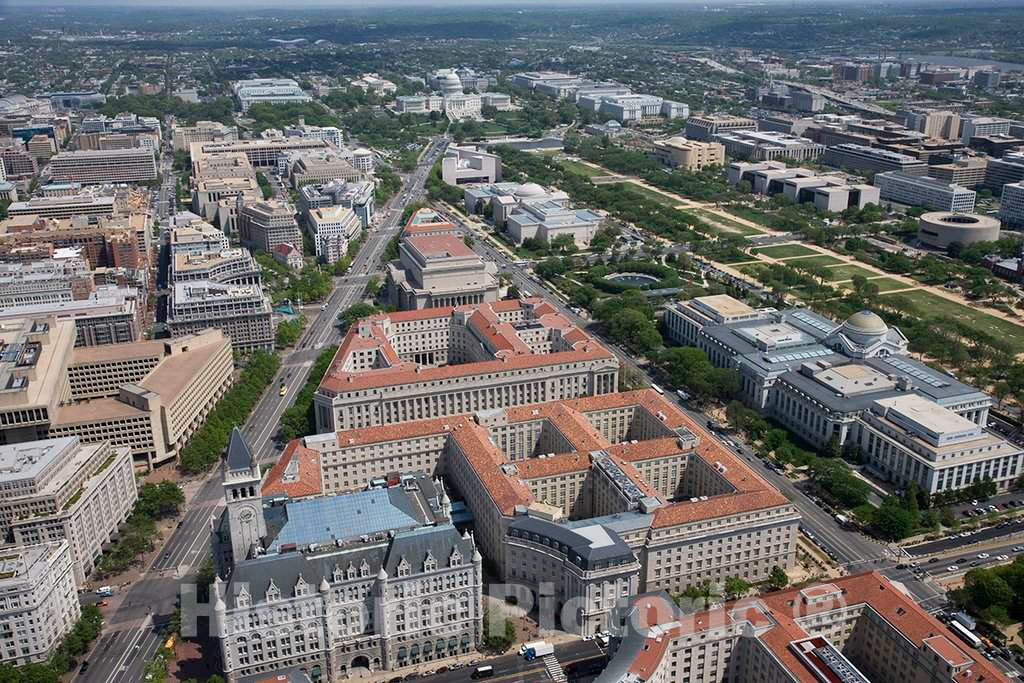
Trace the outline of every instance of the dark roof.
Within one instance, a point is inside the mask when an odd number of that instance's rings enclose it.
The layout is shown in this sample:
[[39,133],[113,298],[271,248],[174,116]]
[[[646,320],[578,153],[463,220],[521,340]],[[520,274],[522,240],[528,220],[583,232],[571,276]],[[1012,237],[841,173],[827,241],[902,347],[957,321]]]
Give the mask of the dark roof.
[[564,525],[532,517],[526,516],[515,519],[509,525],[508,534],[513,536],[513,532],[535,534],[567,547],[569,552],[565,553],[570,562],[584,569],[594,568],[597,563],[618,564],[635,560],[633,552],[615,531],[602,525],[593,524],[604,530],[611,542],[604,545],[594,545],[591,539],[579,531],[586,527],[571,528]]
[[234,426],[227,451],[226,461],[228,470],[232,471],[241,470],[248,470],[254,462],[254,457],[240,430]]

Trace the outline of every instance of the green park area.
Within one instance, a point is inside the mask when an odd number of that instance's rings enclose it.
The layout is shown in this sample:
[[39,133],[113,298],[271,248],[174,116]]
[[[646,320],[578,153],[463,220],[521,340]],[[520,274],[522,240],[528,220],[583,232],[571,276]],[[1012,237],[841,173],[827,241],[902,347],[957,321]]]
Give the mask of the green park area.
[[706,221],[728,229],[731,232],[747,236],[764,234],[764,231],[756,228],[707,210],[706,209],[687,209]]
[[924,320],[945,318],[956,320],[994,338],[1003,340],[1010,345],[1016,353],[1024,353],[1024,327],[1014,322],[995,317],[984,312],[958,303],[924,290],[915,290],[887,295],[890,303],[898,297],[912,308],[914,314]]
[[835,281],[842,281],[849,280],[858,275],[868,278],[876,277],[879,274],[857,265],[845,264],[829,269],[830,275],[830,280]]
[[765,256],[770,258],[781,259],[805,256],[810,256],[820,253],[814,250],[800,244],[783,244],[756,248],[751,250],[751,253]]
[[[881,277],[869,280],[870,283],[878,287],[879,292],[884,293],[890,291],[909,288],[915,286],[890,278]],[[853,289],[853,285],[849,280],[839,283],[848,289]]]
[[842,264],[845,262],[840,259],[826,254],[816,254],[818,255],[798,258],[787,259],[784,263],[789,266],[795,267],[822,266],[829,266]]
[[563,160],[558,163],[567,171],[581,175],[589,178],[594,177],[609,175],[606,171],[576,161],[568,160]]

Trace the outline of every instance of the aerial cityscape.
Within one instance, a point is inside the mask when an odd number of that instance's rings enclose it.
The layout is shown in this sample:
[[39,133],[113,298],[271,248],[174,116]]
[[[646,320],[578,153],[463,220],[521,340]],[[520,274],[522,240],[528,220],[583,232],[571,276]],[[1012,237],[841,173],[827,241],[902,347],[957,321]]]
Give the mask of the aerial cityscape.
[[470,683],[997,683],[1024,677],[1024,44],[1021,0],[504,1],[196,0],[0,1],[0,683]]

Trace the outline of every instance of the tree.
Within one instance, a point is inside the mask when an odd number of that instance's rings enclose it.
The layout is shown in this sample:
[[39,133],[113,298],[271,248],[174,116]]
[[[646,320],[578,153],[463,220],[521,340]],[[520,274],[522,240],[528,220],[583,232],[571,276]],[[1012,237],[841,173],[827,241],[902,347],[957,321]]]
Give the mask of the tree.
[[257,182],[261,190],[264,201],[273,198],[273,191],[270,182],[263,173],[257,173],[256,176]]
[[511,285],[507,287],[505,299],[517,299],[521,298],[521,293],[517,286]]
[[789,579],[785,571],[777,565],[772,567],[768,579],[769,587],[773,590],[781,590],[789,584]]
[[724,591],[729,600],[734,600],[744,596],[752,588],[750,583],[737,576],[731,576],[726,578],[724,585]]
[[358,320],[375,314],[381,312],[378,308],[372,305],[361,302],[353,305],[338,315],[338,323],[343,332]]
[[884,540],[891,541],[899,540],[910,534],[914,528],[917,521],[912,512],[902,505],[902,500],[893,496],[889,496],[884,499],[882,506],[874,510],[869,521],[869,527],[875,535]]

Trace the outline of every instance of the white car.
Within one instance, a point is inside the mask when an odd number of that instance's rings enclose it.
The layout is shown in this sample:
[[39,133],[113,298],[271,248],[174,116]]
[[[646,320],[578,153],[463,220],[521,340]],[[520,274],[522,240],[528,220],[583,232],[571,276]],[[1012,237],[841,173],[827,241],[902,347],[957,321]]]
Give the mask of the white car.
[[990,555],[991,554],[985,553],[980,553],[975,557],[982,560],[989,559]]
[[1009,555],[1005,554],[1001,554],[995,558],[999,561],[1006,561],[1010,559]]
[[952,565],[947,567],[947,571],[951,572],[955,572],[960,568],[956,565]]

